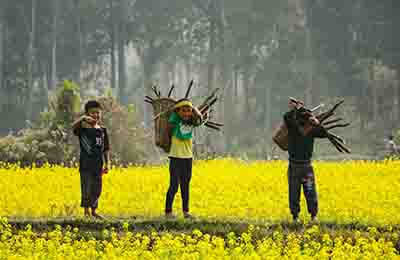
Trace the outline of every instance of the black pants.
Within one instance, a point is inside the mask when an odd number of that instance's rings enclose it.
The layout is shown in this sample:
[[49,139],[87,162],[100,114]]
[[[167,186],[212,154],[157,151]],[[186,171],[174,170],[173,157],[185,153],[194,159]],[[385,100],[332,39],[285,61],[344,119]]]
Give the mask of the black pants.
[[315,178],[313,168],[311,163],[301,164],[297,164],[290,162],[288,172],[289,194],[289,205],[291,213],[293,217],[297,217],[300,211],[300,205],[301,187],[303,186],[304,195],[306,199],[308,211],[312,216],[316,216],[318,212],[318,198],[316,188]]
[[98,207],[98,203],[102,190],[102,177],[101,170],[96,170],[80,169],[81,191],[81,207],[88,208],[96,209]]
[[166,195],[166,201],[165,212],[168,213],[172,212],[172,208],[175,195],[178,190],[178,186],[180,186],[182,201],[182,207],[184,212],[189,212],[189,186],[192,174],[192,159],[170,158],[169,170],[170,174],[170,183],[168,191]]

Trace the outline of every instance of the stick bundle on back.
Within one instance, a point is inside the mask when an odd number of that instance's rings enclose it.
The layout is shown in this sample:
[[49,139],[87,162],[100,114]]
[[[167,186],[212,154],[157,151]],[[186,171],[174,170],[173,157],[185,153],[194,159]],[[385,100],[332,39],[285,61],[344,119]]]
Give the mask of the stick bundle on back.
[[[168,152],[170,148],[171,141],[167,130],[168,124],[168,120],[172,112],[177,101],[171,97],[176,86],[172,85],[166,97],[162,97],[161,91],[155,86],[152,87],[153,92],[155,95],[155,97],[145,96],[145,102],[151,104],[153,108],[153,118],[155,122],[155,141],[156,145]],[[218,101],[218,97],[216,95],[219,89],[217,88],[205,99],[197,109],[200,111],[203,120],[203,124],[207,127],[214,130],[220,131],[223,124],[217,122],[213,122],[209,120],[209,116],[211,111],[212,106]],[[189,99],[192,88],[194,84],[194,80],[191,80],[186,91],[184,98]]]
[[[329,131],[335,128],[342,127],[346,127],[350,125],[350,123],[337,123],[343,120],[343,118],[337,118],[327,121],[327,119],[331,117],[335,114],[335,110],[344,103],[344,99],[335,104],[332,108],[325,112],[315,115],[319,122],[316,126],[310,119],[314,116],[313,112],[317,110],[320,106],[314,109],[308,109],[301,105],[300,108],[296,109],[296,120],[300,126],[301,124],[303,133],[306,134],[313,129],[317,128],[325,139],[326,137],[338,151],[344,153],[351,153],[350,149],[346,146],[344,140],[340,137],[330,132]],[[282,123],[280,127],[276,132],[273,137],[273,141],[282,149],[286,151],[288,148],[288,131],[285,123]],[[295,102],[301,103],[291,98],[292,102],[297,103]]]

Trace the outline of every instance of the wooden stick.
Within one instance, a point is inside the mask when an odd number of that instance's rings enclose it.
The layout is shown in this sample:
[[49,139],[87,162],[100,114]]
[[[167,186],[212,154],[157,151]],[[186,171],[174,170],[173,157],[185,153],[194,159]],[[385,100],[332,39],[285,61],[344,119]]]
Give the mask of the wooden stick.
[[143,101],[153,104],[154,101],[152,100],[146,99]]
[[220,127],[225,126],[223,124],[215,122],[210,121],[206,122],[212,124],[216,126],[222,126]]
[[324,113],[322,113],[316,116],[317,118],[321,123],[333,115],[334,115],[334,111],[345,101],[343,100],[340,101],[334,105],[331,109]]
[[207,97],[203,103],[199,106],[199,109],[201,109],[205,106],[206,106],[209,101],[214,98],[216,94],[220,89],[221,88],[216,88],[211,94],[211,95]]
[[152,89],[156,96],[160,98],[161,97],[161,93],[158,91],[156,86],[153,86]]
[[218,99],[218,97],[215,97],[212,101],[201,109],[202,114],[203,113],[207,111],[211,106],[215,104],[215,103]]
[[327,134],[333,137],[333,138],[340,142],[344,144],[345,142],[341,137],[331,133],[329,133]]
[[348,148],[343,144],[339,142],[337,142],[337,145],[344,151],[349,154],[351,153],[350,149]]
[[350,125],[350,123],[346,123],[344,124],[337,124],[327,127],[325,127],[326,130],[330,130],[334,128],[341,127],[346,127]]
[[339,142],[334,138],[331,136],[328,137],[331,142],[334,143],[335,146],[339,148],[340,148],[340,150],[345,152],[347,153],[351,153],[350,149],[349,149],[343,144]]
[[211,125],[207,123],[204,125],[215,130],[220,131],[221,129],[215,126]]
[[190,82],[185,95],[185,98],[188,98],[192,87],[194,82],[193,78]]
[[323,123],[324,126],[327,125],[338,122],[344,119],[342,118],[336,118],[338,119],[334,119]]
[[334,146],[339,152],[343,153],[343,150],[338,146],[337,141],[333,138],[328,136],[328,139]]
[[172,108],[170,109],[169,109],[165,111],[163,111],[156,115],[153,119],[154,120],[161,116],[162,115],[171,111],[173,108]]
[[153,101],[153,98],[149,96],[146,95],[145,98],[149,99],[149,100]]
[[169,97],[171,97],[171,95],[175,87],[173,83],[169,91],[168,96]]

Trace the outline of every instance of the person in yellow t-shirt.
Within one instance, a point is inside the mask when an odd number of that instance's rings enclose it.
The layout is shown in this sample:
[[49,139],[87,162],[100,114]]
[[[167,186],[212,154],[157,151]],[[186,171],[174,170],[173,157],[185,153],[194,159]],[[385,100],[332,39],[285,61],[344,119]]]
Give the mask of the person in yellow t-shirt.
[[173,201],[179,185],[181,190],[183,214],[185,218],[194,218],[189,212],[189,187],[192,174],[192,160],[193,156],[192,149],[193,128],[202,125],[202,118],[201,114],[197,108],[193,107],[192,103],[187,99],[181,99],[175,105],[174,110],[169,119],[169,123],[168,130],[171,137],[171,146],[169,154],[170,164],[169,163],[170,183],[166,196],[165,215],[169,218],[174,218],[172,211]]

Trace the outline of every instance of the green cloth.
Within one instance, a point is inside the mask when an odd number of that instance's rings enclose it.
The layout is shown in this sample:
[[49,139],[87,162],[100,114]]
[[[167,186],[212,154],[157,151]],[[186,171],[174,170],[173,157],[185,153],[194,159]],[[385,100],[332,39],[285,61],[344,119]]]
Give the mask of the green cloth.
[[193,131],[194,125],[184,124],[182,119],[180,117],[176,112],[173,112],[169,118],[169,123],[173,124],[174,126],[173,130],[172,131],[172,136],[174,136],[179,139],[184,140],[192,139],[193,135]]

